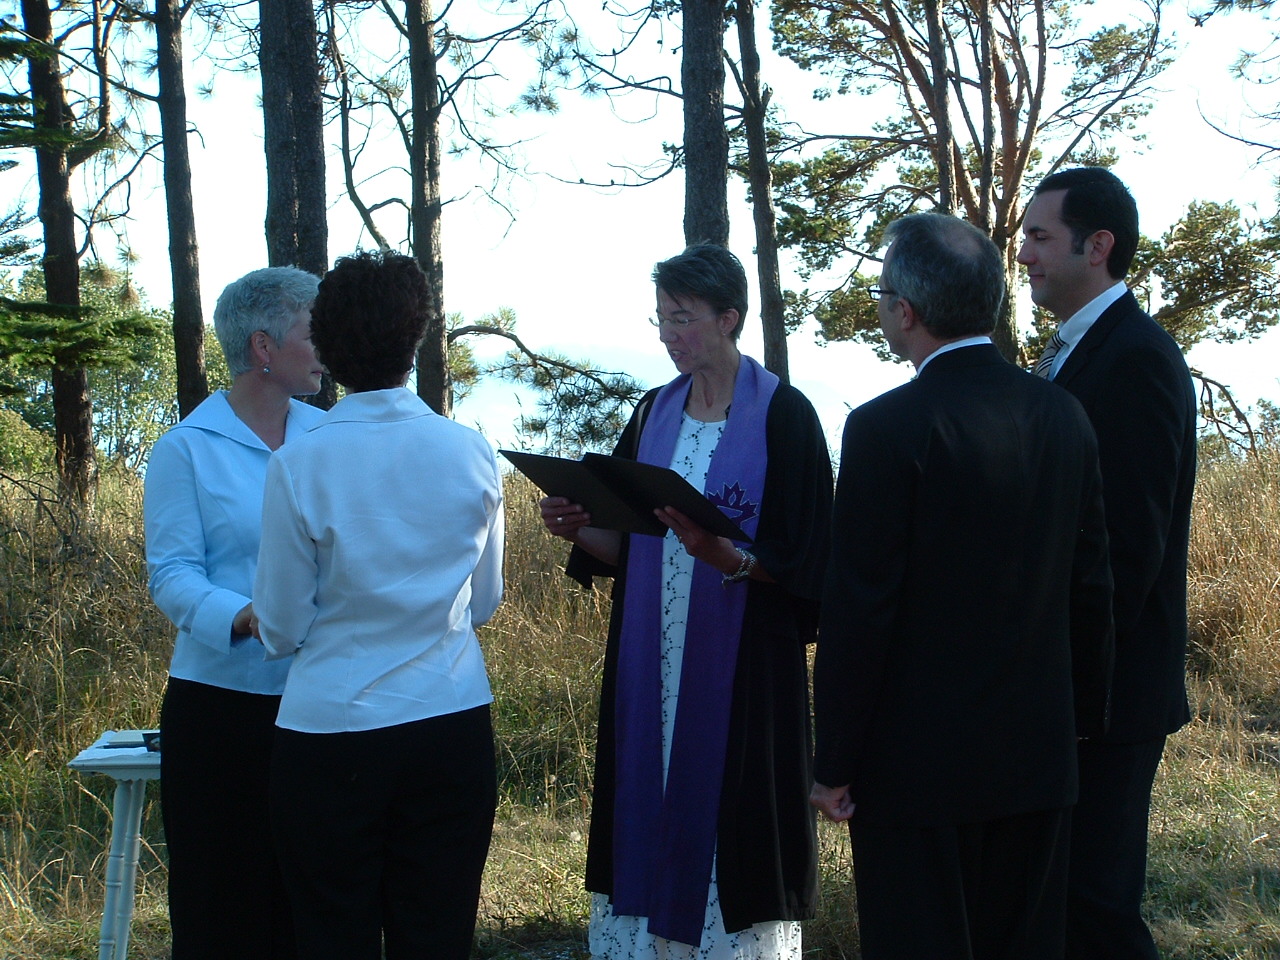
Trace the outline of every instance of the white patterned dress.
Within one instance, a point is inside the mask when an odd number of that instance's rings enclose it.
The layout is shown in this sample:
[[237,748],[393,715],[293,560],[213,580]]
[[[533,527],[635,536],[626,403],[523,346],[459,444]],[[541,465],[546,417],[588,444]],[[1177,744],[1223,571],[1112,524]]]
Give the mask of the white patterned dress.
[[[615,916],[605,894],[592,893],[589,941],[592,957],[601,960],[801,960],[801,924],[796,921],[776,921],[757,924],[731,935],[724,930],[713,866],[700,948],[655,936],[647,930],[647,917]],[[663,541],[662,577],[661,660],[663,769],[666,776],[675,721],[688,607],[694,561],[671,533]],[[705,423],[684,414],[670,467],[702,491],[712,457],[725,425],[724,421]]]

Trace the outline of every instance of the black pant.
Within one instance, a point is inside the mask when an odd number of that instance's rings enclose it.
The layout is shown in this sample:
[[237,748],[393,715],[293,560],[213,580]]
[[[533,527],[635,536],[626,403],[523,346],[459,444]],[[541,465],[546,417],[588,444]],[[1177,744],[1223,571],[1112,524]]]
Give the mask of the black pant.
[[914,828],[861,823],[856,812],[850,822],[863,960],[1059,960],[1063,955],[1067,847],[1071,830],[1070,808],[1017,815],[983,823]]
[[317,734],[278,729],[272,768],[271,801],[286,886],[293,904],[299,955],[307,960],[380,960],[384,939],[387,960],[465,960],[470,954],[482,873],[489,845],[496,802],[496,770],[488,705],[456,713],[369,731]]
[[283,960],[297,956],[292,943],[293,927],[276,860],[268,816],[269,769],[280,697],[240,692],[171,677],[166,688],[161,711],[161,799],[169,868],[168,894],[173,960]]
[[1079,751],[1080,797],[1074,813],[1068,891],[1067,956],[1073,960],[1157,960],[1159,954],[1141,912],[1146,875],[1149,805],[1152,787],[1166,739],[1162,738],[1133,744],[1081,741]]

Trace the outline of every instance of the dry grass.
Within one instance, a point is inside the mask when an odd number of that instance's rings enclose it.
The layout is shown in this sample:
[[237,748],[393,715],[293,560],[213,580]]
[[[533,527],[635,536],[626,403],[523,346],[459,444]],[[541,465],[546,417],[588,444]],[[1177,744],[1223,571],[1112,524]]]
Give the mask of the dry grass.
[[583,591],[562,574],[566,547],[543,530],[535,503],[541,495],[523,476],[507,482],[508,549],[505,567],[507,585],[503,606],[480,635],[495,695],[494,713],[502,794],[482,895],[477,954],[488,957],[521,956],[531,949],[549,954],[582,951],[588,896],[581,887],[599,678],[609,607],[606,590]]
[[[109,477],[94,517],[75,518],[51,503],[38,484],[0,479],[0,907],[0,956],[20,960],[95,957],[111,787],[106,778],[72,775],[64,763],[107,726],[155,725],[172,630],[145,596],[138,484]],[[1181,960],[1280,958],[1280,521],[1280,458],[1257,462],[1212,464],[1204,468],[1196,510],[1191,579],[1193,724],[1171,740],[1153,810],[1150,915],[1166,957]],[[493,683],[502,795],[482,899],[477,957],[584,958],[586,895],[581,889],[598,678],[608,607],[606,592],[585,593],[561,576],[564,547],[545,534],[536,518],[536,490],[516,479],[508,485],[508,589],[503,608],[481,635]],[[823,898],[819,918],[806,928],[807,956],[833,959],[858,957],[847,836],[826,824],[821,831]],[[162,837],[154,787],[143,824],[144,842],[131,956],[157,960],[168,956]]]
[[1190,685],[1194,722],[1170,740],[1158,782],[1152,821],[1149,905],[1153,928],[1166,955],[1178,958],[1252,960],[1280,957],[1280,452],[1273,448],[1267,455],[1246,461],[1223,460],[1202,465],[1195,504],[1189,569]]
[[1280,720],[1276,681],[1280,674],[1280,454],[1273,450],[1269,456],[1244,462],[1228,461],[1214,463],[1202,470],[1197,490],[1189,571],[1191,643],[1190,660],[1193,673],[1214,678],[1246,707],[1263,715],[1268,722]]
[[[140,527],[140,489],[136,483],[107,477],[96,514],[79,517],[52,501],[52,481],[39,479],[0,483],[0,718],[0,952],[15,959],[96,955],[105,853],[102,841],[110,821],[111,784],[94,778],[84,781],[66,769],[66,762],[108,726],[139,727],[155,726],[170,642],[168,625],[146,598]],[[153,795],[144,814],[144,844],[139,871],[140,918],[135,934],[140,947],[162,939],[151,935],[145,918],[163,913],[164,870],[160,842],[159,810]]]

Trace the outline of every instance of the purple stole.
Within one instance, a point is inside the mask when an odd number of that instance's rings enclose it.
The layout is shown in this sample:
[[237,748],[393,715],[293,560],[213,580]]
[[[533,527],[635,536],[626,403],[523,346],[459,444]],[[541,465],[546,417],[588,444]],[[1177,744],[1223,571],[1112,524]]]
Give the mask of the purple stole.
[[[612,905],[614,914],[647,917],[649,932],[667,939],[700,946],[714,855],[733,686],[748,583],[721,585],[722,573],[701,561],[694,564],[678,699],[665,796],[663,792],[660,651],[662,537],[633,535],[630,539],[617,670],[615,815]],[[765,417],[779,379],[748,357],[741,356],[729,417],[708,469],[705,493],[751,537],[755,536],[766,469]],[[671,464],[691,377],[682,375],[658,391],[642,433],[636,459],[663,466]]]

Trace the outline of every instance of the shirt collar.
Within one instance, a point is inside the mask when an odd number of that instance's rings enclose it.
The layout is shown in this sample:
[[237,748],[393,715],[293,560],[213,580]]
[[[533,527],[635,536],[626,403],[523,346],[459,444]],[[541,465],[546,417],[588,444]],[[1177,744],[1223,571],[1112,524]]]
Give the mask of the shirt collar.
[[1053,358],[1049,371],[1049,379],[1056,377],[1074,348],[1084,337],[1106,309],[1123,296],[1129,290],[1123,281],[1118,281],[1086,304],[1058,327],[1057,332],[1064,344]]
[[434,415],[434,411],[411,390],[406,387],[395,387],[347,394],[325,415],[325,422],[329,423],[345,421],[368,422],[390,422]]
[[1124,295],[1128,289],[1124,281],[1118,281],[1089,302],[1059,326],[1058,333],[1070,348],[1079,342],[1107,308]]
[[917,377],[922,372],[927,364],[936,357],[942,354],[966,347],[984,344],[989,344],[993,342],[989,336],[976,336],[948,342],[939,347],[922,361],[917,370]]
[[209,396],[184,418],[175,424],[175,428],[186,429],[193,429],[219,435],[251,447],[267,448],[260,438],[236,415],[229,402],[227,391],[219,390]]

